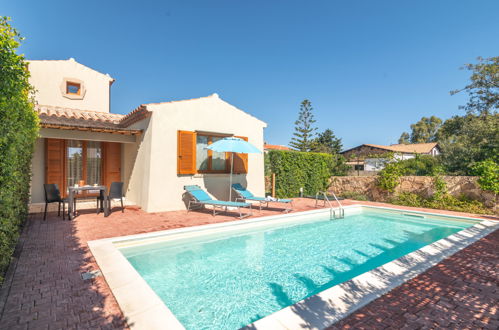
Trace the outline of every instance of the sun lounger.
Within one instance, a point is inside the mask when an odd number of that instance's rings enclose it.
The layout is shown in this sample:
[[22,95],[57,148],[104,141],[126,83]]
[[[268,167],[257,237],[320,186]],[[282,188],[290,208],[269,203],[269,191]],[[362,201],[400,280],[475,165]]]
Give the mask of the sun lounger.
[[240,184],[232,184],[232,188],[236,195],[237,196],[236,201],[254,201],[259,202],[259,206],[260,212],[264,204],[268,208],[270,202],[273,202],[285,204],[286,207],[282,210],[286,213],[292,211],[293,205],[292,206],[293,199],[275,199],[267,197],[258,197],[253,195],[250,191],[245,188]]
[[[218,209],[225,209],[226,213],[228,207],[236,207],[239,213],[239,219],[252,215],[251,203],[214,200],[198,185],[188,185],[183,188],[189,197],[188,205],[187,209],[188,213],[191,209],[198,208],[202,208],[207,205],[213,206],[213,216],[220,213],[215,210]],[[251,212],[244,214],[241,211],[241,207],[248,207]]]

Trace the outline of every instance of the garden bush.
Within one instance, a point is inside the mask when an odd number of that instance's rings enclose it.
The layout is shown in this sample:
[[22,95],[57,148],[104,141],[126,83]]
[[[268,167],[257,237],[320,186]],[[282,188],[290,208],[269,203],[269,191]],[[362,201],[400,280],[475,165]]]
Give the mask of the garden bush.
[[0,283],[10,262],[11,256],[19,234],[20,227],[27,216],[30,184],[30,164],[35,141],[38,133],[38,118],[33,109],[32,88],[28,81],[29,74],[24,57],[15,53],[22,39],[17,31],[9,25],[9,19],[1,16],[0,21]]
[[347,199],[351,199],[361,201],[368,201],[369,199],[366,195],[358,192],[352,191],[346,191],[348,192],[343,192],[340,196]]
[[389,201],[393,204],[407,206],[428,208],[464,212],[478,214],[491,214],[492,210],[488,209],[484,204],[478,201],[470,199],[464,196],[455,197],[449,194],[445,194],[437,198],[433,197],[425,198],[414,193],[405,192],[397,195]]
[[399,162],[388,162],[385,166],[378,174],[376,185],[380,188],[388,192],[394,192],[396,187],[399,185],[402,174],[402,169]]
[[497,200],[497,195],[499,195],[499,164],[492,159],[488,159],[481,162],[476,163],[473,168],[474,174],[479,176],[478,183],[482,190],[487,191],[494,193]]
[[433,175],[438,168],[441,167],[441,162],[440,157],[436,156],[424,155],[416,154],[414,158],[398,161],[399,165],[401,169],[402,175],[407,176],[428,176]]
[[268,152],[266,167],[269,175],[272,173],[276,173],[276,196],[280,198],[287,197],[295,197],[299,195],[300,188],[303,188],[304,195],[314,195],[319,191],[323,191],[327,189],[330,183],[331,176],[344,174],[343,169],[344,160],[343,157],[330,154],[322,153],[272,150]]

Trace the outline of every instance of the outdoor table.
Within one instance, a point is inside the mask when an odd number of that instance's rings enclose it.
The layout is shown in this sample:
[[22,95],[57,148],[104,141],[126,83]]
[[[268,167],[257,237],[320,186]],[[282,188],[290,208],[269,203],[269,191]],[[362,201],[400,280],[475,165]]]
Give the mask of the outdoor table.
[[101,203],[100,207],[100,211],[103,211],[105,217],[109,216],[109,206],[105,199],[106,194],[107,190],[107,187],[102,185],[103,186],[92,186],[70,187],[68,189],[68,217],[70,221],[74,218],[73,207],[74,202],[75,194],[81,191],[99,191]]

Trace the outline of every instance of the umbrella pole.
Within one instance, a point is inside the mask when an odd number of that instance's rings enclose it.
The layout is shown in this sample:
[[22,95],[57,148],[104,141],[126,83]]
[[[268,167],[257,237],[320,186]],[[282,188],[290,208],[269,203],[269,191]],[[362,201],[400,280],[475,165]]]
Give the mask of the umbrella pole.
[[231,201],[232,182],[233,165],[233,154],[235,153],[231,152],[231,171],[230,176],[229,193],[229,201]]

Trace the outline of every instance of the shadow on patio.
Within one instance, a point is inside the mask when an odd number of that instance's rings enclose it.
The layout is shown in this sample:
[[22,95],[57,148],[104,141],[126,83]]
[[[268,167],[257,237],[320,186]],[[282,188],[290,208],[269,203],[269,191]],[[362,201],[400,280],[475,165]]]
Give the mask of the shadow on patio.
[[41,221],[42,214],[33,214],[27,222],[21,237],[22,247],[0,321],[0,328],[4,329],[91,328],[120,329],[127,328],[127,324],[105,282],[102,277],[86,280],[82,279],[81,274],[96,269],[93,258],[90,253],[87,245],[78,236],[77,221],[65,221],[53,214],[47,217],[47,221]]

